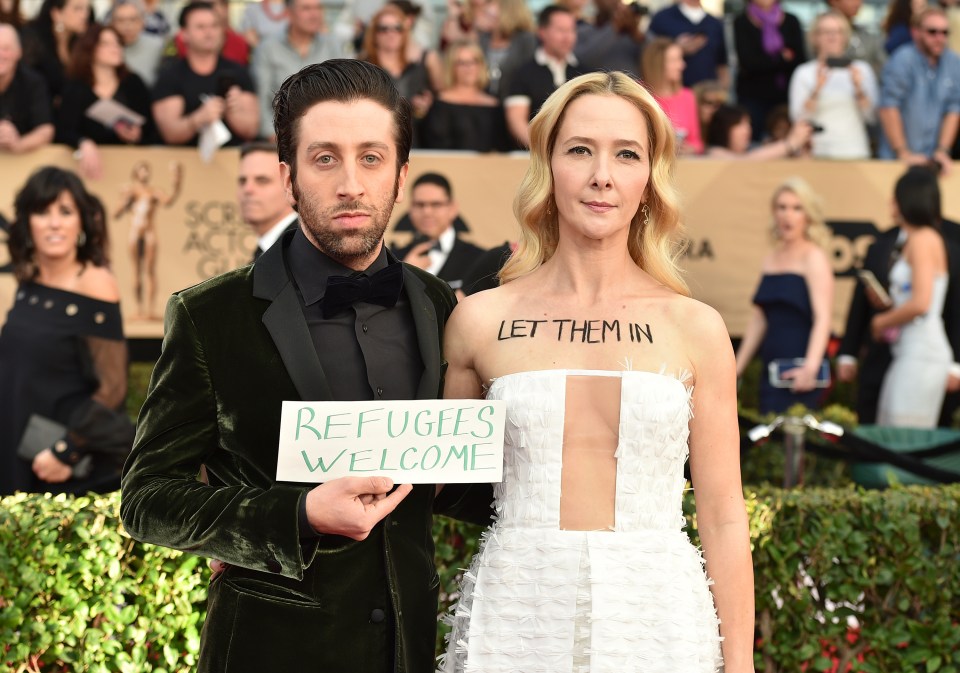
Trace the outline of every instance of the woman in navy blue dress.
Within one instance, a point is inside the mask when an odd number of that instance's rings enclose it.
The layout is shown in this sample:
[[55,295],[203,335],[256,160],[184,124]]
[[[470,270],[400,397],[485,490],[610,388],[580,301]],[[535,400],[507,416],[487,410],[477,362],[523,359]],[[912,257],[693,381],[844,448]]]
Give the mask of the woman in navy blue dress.
[[[798,402],[812,408],[817,407],[822,391],[816,384],[824,361],[830,334],[830,322],[834,291],[833,272],[829,261],[821,246],[829,236],[818,197],[804,180],[795,178],[785,182],[775,190],[772,201],[774,248],[763,260],[761,281],[753,299],[753,311],[737,353],[737,373],[740,377],[758,350],[763,363],[760,385],[760,413],[782,412]],[[771,373],[771,364],[781,366],[782,380]]]

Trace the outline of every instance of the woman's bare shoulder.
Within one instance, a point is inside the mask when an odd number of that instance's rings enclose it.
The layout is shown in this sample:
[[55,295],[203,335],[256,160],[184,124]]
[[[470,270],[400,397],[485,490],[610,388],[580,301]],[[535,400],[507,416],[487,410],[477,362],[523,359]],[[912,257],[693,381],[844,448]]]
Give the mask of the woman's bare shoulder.
[[108,268],[88,264],[79,277],[76,289],[76,293],[98,300],[108,302],[117,302],[120,298],[118,285],[115,277]]

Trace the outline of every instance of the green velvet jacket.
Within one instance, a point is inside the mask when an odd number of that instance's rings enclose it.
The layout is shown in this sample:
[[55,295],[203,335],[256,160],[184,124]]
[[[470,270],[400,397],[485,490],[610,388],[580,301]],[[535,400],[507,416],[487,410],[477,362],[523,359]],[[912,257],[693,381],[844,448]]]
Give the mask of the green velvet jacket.
[[[438,581],[433,559],[432,512],[435,507],[479,521],[490,520],[490,490],[444,488],[444,503],[434,503],[434,485],[420,485],[361,543],[331,534],[302,545],[298,521],[300,505],[310,486],[275,482],[281,402],[285,400],[328,400],[331,386],[321,367],[283,257],[289,234],[252,265],[230,272],[173,295],[168,303],[163,346],[138,423],[136,442],[123,473],[121,515],[126,530],[136,539],[222,560],[232,566],[210,584],[199,671],[235,673],[340,672],[349,673],[426,673],[433,670]],[[441,359],[443,327],[456,302],[446,283],[405,264],[403,284],[411,305],[424,370],[417,393],[420,400],[441,396],[445,364]],[[201,466],[206,466],[209,485],[196,480]]]

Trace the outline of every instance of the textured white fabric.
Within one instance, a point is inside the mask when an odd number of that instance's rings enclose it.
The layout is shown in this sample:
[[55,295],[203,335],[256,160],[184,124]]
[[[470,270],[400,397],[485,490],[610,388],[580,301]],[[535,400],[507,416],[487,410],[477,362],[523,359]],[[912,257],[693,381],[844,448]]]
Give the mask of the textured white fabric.
[[[497,522],[485,535],[481,550],[465,575],[460,600],[449,620],[453,628],[441,666],[442,672],[489,673],[713,673],[722,670],[718,621],[702,559],[683,531],[682,498],[692,391],[678,378],[642,371],[617,372],[550,370],[512,374],[493,381],[487,398],[507,401],[503,482],[495,487]],[[621,401],[614,531],[569,531],[559,529],[562,444],[567,376],[621,376]]]

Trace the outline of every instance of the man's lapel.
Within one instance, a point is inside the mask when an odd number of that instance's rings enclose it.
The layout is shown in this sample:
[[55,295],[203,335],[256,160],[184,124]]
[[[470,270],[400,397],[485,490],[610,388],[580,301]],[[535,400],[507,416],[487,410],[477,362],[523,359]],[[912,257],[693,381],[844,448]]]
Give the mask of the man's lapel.
[[434,399],[438,396],[441,373],[441,362],[439,326],[434,303],[427,296],[425,283],[405,264],[403,269],[404,287],[409,301],[417,335],[417,340],[424,369],[417,390],[417,399]]
[[278,350],[287,372],[304,401],[323,401],[332,399],[332,392],[316,353],[315,347],[297,297],[296,289],[288,275],[284,258],[284,250],[293,234],[284,233],[278,242],[260,256],[254,269],[254,296],[272,302],[264,313],[262,320]]

